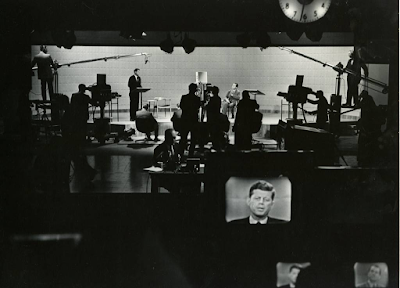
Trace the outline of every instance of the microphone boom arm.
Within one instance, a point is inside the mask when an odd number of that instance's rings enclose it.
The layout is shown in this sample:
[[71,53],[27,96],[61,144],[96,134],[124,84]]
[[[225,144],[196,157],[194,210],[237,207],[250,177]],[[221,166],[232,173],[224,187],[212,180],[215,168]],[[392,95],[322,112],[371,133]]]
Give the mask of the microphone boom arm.
[[[121,58],[134,57],[141,56],[145,56],[145,63],[149,62],[148,61],[148,59],[151,55],[152,54],[144,53],[139,53],[135,54],[119,55],[106,57],[91,59],[78,61],[60,64],[57,63],[57,61],[54,61],[55,63],[53,67],[55,69],[57,69],[64,66],[69,66],[77,64],[89,63],[91,62],[100,61],[105,60],[103,61],[112,60],[117,60]],[[36,67],[32,67],[32,71],[36,70],[38,69],[37,65]]]
[[285,47],[280,46],[279,49],[284,50],[297,55],[301,56],[305,58],[321,64],[324,66],[322,67],[328,66],[332,68],[336,71],[341,74],[345,73],[350,74],[354,76],[359,77],[363,80],[371,83],[383,88],[382,93],[386,94],[388,89],[388,85],[382,82],[372,78],[363,76],[364,75],[359,75],[350,69],[341,67],[336,65],[336,66],[333,65],[316,59],[293,50]]

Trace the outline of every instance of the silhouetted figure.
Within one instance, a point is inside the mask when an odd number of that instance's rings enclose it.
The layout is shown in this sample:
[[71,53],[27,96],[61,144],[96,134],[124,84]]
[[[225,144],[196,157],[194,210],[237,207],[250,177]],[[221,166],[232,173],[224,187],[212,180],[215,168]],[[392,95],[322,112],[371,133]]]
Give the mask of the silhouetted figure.
[[71,103],[69,107],[65,112],[62,121],[62,134],[68,148],[70,158],[74,163],[75,171],[79,173],[79,175],[83,177],[83,182],[90,182],[95,176],[96,172],[88,163],[85,155],[83,151],[86,142],[87,122],[89,118],[89,114],[88,110],[89,106],[92,102],[91,98],[85,93],[86,87],[83,83],[78,86],[79,92],[72,94]]
[[180,133],[182,129],[182,121],[181,119],[182,115],[182,111],[183,110],[179,109],[175,111],[174,112],[172,118],[171,116],[171,121],[173,125],[174,130]]
[[146,134],[146,140],[152,140],[151,137],[151,132],[154,132],[154,141],[159,141],[158,136],[158,127],[159,129],[158,123],[151,113],[148,110],[149,106],[148,105],[144,105],[142,109],[136,112],[136,126],[138,130],[138,131],[142,132]]
[[237,106],[237,113],[233,129],[235,133],[235,145],[237,149],[243,150],[247,150],[251,149],[252,145],[252,127],[254,123],[255,111],[260,107],[255,100],[250,99],[249,91],[245,90],[242,94],[242,100],[240,100]]
[[157,146],[154,150],[153,160],[154,164],[161,162],[163,163],[166,170],[174,170],[180,162],[181,157],[179,151],[179,146],[176,142],[176,132],[172,129],[167,129],[165,132],[165,138],[164,142]]
[[378,150],[378,139],[381,133],[381,126],[385,120],[380,116],[380,112],[373,99],[368,93],[365,89],[360,95],[361,103],[360,101],[361,113],[361,117],[358,122],[359,135],[358,142],[358,153],[357,158],[359,166],[366,166],[373,165],[375,162]]
[[368,78],[368,68],[362,59],[358,55],[357,51],[350,51],[349,54],[350,59],[348,61],[346,68],[351,70],[357,74],[353,75],[348,72],[347,79],[347,83],[348,87],[347,94],[347,98],[346,103],[342,107],[352,107],[352,99],[354,99],[354,105],[358,105],[359,101],[358,92],[358,86],[361,80],[361,67],[364,71],[364,76]]
[[213,147],[216,150],[220,150],[223,143],[224,138],[224,134],[220,116],[221,114],[221,99],[219,95],[219,88],[215,85],[211,90],[209,101],[207,105],[207,123],[208,129]]
[[328,103],[328,102],[323,93],[323,91],[319,90],[318,90],[316,94],[316,96],[318,100],[313,100],[307,99],[307,102],[317,105],[317,110],[308,112],[309,114],[313,115],[317,114],[316,123],[317,128],[324,129],[325,129],[326,123],[328,120],[328,114],[331,107]]
[[139,103],[139,93],[137,90],[138,87],[142,87],[141,84],[141,79],[139,75],[140,69],[136,68],[135,70],[134,68],[134,73],[135,74],[130,77],[128,82],[128,86],[130,89],[129,98],[130,96],[130,120],[133,121],[136,119],[136,111],[138,111]]
[[181,130],[180,151],[182,155],[187,146],[187,138],[190,131],[191,137],[190,146],[189,150],[189,154],[191,157],[194,153],[196,143],[198,142],[197,137],[199,110],[201,103],[199,97],[195,94],[198,88],[194,82],[189,85],[189,93],[182,96],[179,107],[182,109],[181,123],[182,125]]
[[231,88],[227,93],[222,103],[222,113],[226,115],[228,115],[229,111],[230,108],[231,110],[231,118],[234,118],[236,109],[239,101],[240,99],[241,92],[238,88],[238,83],[233,83]]
[[[181,157],[179,150],[179,146],[176,142],[176,132],[172,129],[167,129],[165,132],[165,138],[164,142],[159,145],[154,149],[153,160],[153,165],[158,165],[158,163],[163,162],[163,171],[175,171],[178,167],[180,163]],[[180,193],[181,185],[174,180],[168,180],[164,179],[160,185],[172,193]]]
[[41,82],[41,92],[43,100],[47,100],[46,85],[49,91],[50,100],[52,100],[53,93],[53,74],[52,67],[54,64],[53,60],[50,54],[47,53],[47,47],[44,45],[40,45],[40,52],[36,55],[34,57],[31,64],[33,68],[36,64],[38,68],[38,78]]

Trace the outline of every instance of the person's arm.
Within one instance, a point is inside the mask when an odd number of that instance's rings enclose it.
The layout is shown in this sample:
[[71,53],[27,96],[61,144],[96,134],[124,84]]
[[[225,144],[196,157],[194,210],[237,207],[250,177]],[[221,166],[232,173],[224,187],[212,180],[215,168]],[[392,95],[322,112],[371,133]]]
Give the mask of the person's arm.
[[307,102],[311,103],[312,104],[317,105],[318,104],[318,100],[312,100],[307,98]]
[[31,63],[31,67],[34,67],[37,63],[36,57],[34,57]]
[[369,73],[368,68],[364,62],[362,60],[361,63],[361,68],[362,68],[364,72],[364,76],[367,77],[368,77]]

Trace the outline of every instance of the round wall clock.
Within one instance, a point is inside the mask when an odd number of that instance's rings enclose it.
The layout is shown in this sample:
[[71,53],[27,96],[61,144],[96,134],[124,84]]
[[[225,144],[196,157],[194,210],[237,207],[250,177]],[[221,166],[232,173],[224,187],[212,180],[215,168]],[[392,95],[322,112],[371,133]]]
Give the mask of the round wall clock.
[[316,21],[324,16],[327,12],[331,4],[331,0],[279,0],[280,7],[285,15],[290,19],[296,22],[303,23],[308,23]]

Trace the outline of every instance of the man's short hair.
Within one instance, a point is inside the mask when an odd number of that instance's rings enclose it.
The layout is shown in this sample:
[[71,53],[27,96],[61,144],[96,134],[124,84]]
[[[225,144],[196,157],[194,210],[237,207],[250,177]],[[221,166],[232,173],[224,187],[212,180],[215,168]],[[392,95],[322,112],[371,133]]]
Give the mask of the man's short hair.
[[40,45],[40,51],[47,52],[47,46],[45,45]]
[[219,93],[219,88],[217,86],[213,86],[212,89],[211,89],[214,95],[218,95]]
[[238,83],[232,83],[235,84],[236,87],[238,87]]
[[291,265],[289,269],[289,273],[294,269],[302,270],[301,269],[301,267],[297,265]]
[[140,71],[140,69],[139,68],[135,68],[134,71],[135,72]]
[[81,91],[85,91],[86,89],[86,85],[84,84],[79,84],[78,86],[78,90]]
[[165,141],[172,140],[174,139],[174,129],[170,128],[168,129],[166,129],[164,133],[165,139]]
[[381,269],[379,265],[374,264],[372,265],[371,265],[368,271],[370,271],[372,267],[375,267],[379,269],[379,275],[381,275]]
[[249,91],[245,90],[242,92],[242,98],[246,99],[250,99],[250,96]]
[[191,92],[195,92],[197,89],[197,84],[193,83],[192,82],[189,86],[189,91]]
[[253,191],[258,189],[261,190],[265,191],[272,192],[272,193],[271,197],[273,201],[275,196],[275,191],[274,186],[270,183],[266,181],[262,180],[258,181],[251,186],[249,192],[249,197],[251,197],[253,193]]

